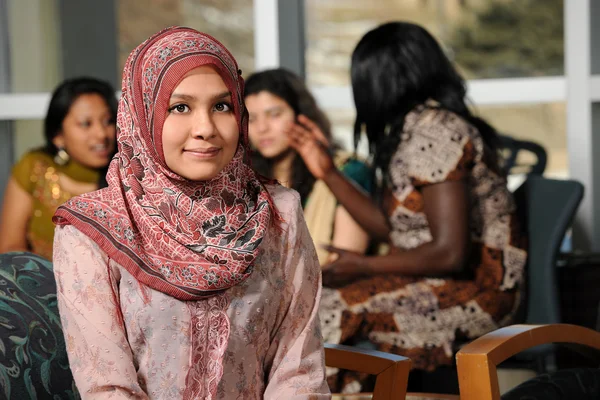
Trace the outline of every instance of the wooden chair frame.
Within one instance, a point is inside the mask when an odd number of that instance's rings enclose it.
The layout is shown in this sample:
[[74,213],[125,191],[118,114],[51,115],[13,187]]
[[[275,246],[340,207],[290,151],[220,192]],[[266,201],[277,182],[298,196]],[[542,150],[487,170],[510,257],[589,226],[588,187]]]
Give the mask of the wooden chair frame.
[[326,365],[330,367],[376,375],[376,381],[372,399],[375,400],[405,400],[411,362],[408,358],[401,356],[373,350],[367,350],[343,345],[325,344],[325,357]]
[[462,348],[456,356],[457,362],[461,400],[501,400],[497,375],[497,366],[504,361],[522,351],[539,345],[553,343],[563,343],[577,351],[600,360],[600,333],[580,326],[565,324],[552,324],[548,325],[516,325],[503,328],[487,334],[475,340]]
[[420,393],[407,393],[407,397],[410,396],[414,396],[420,398],[431,400],[460,400],[460,396],[456,395],[446,394],[426,393],[422,393],[418,392]]

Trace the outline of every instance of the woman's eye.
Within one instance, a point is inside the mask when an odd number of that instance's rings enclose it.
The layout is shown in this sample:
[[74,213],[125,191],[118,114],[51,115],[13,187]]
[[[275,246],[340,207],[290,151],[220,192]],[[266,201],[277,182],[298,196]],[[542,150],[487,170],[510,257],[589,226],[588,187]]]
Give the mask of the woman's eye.
[[219,103],[215,105],[215,110],[219,112],[226,112],[231,110],[231,106],[229,104],[225,103]]
[[282,114],[282,111],[278,110],[274,110],[268,114],[270,118],[275,119],[279,118]]
[[81,123],[80,121],[80,126],[85,128],[89,128],[92,125],[90,121],[82,121]]
[[183,104],[178,104],[180,105],[176,105],[170,108],[169,112],[183,113],[189,111],[189,107],[187,105]]

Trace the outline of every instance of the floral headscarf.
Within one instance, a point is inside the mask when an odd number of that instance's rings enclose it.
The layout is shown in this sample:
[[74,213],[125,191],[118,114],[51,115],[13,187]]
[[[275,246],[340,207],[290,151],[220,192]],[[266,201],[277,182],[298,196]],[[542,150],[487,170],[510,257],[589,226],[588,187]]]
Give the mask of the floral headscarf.
[[[111,163],[107,177],[109,186],[105,189],[73,198],[57,210],[53,221],[58,225],[71,224],[95,241],[108,256],[121,265],[143,284],[182,300],[198,300],[218,294],[248,278],[271,220],[276,213],[271,198],[257,175],[247,164],[248,144],[248,123],[243,101],[243,80],[235,59],[222,44],[210,36],[188,28],[174,27],[161,31],[144,42],[130,54],[123,72],[122,95],[119,103],[117,140],[119,151]],[[206,64],[214,67],[231,93],[234,111],[240,132],[239,146],[233,159],[214,179],[202,182],[189,181],[171,171],[165,163],[162,146],[162,130],[171,94],[188,71]]]

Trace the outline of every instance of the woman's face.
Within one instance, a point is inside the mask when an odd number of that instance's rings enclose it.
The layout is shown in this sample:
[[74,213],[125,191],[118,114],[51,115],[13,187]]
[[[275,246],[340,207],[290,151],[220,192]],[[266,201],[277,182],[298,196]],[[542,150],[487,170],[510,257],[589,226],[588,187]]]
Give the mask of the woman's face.
[[251,143],[260,153],[264,158],[275,158],[280,156],[290,149],[289,139],[286,130],[295,120],[295,113],[288,103],[281,98],[266,91],[262,91],[257,94],[250,95],[246,97],[245,101],[249,114],[249,138]]
[[211,179],[218,175],[233,158],[237,149],[239,137],[239,131],[232,103],[232,95],[219,74],[211,66],[202,66],[187,73],[171,95],[162,133],[163,152],[166,164],[172,171],[185,178],[194,181],[202,181]]
[[109,162],[115,147],[116,133],[115,124],[108,105],[102,96],[90,93],[80,95],[72,104],[62,124],[62,130],[53,140],[54,145],[59,148],[64,148],[73,160],[89,168],[99,169],[105,167]]

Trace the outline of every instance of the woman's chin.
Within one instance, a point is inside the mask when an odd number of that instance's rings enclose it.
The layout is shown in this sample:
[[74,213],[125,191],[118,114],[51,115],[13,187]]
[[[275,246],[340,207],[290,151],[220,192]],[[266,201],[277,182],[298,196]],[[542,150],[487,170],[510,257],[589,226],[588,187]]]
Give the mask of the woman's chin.
[[208,168],[203,171],[174,171],[179,175],[184,178],[190,181],[200,182],[204,181],[208,181],[216,177],[223,169],[212,168]]
[[74,160],[76,161],[83,166],[90,169],[100,169],[104,168],[108,166],[112,158],[108,157],[104,158],[93,157],[89,157],[84,160]]
[[291,152],[289,151],[294,151],[290,148],[286,148],[282,149],[271,149],[259,150],[260,154],[265,158],[271,160],[277,160],[285,158]]

